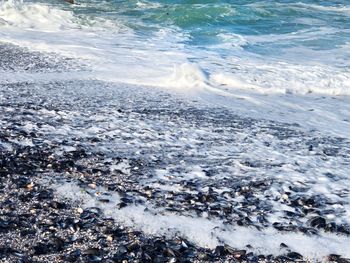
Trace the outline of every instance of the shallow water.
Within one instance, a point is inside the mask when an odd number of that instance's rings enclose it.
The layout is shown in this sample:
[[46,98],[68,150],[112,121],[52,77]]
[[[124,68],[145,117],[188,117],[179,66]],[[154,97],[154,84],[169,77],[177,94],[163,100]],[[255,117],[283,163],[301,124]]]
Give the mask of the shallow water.
[[158,1],[76,1],[76,5],[69,5],[61,1],[11,1],[2,1],[0,8],[1,40],[22,44],[41,50],[57,51],[89,60],[96,70],[94,77],[135,84],[177,87],[225,87],[237,89],[247,89],[255,92],[271,94],[276,93],[345,95],[350,95],[350,5],[345,1]]

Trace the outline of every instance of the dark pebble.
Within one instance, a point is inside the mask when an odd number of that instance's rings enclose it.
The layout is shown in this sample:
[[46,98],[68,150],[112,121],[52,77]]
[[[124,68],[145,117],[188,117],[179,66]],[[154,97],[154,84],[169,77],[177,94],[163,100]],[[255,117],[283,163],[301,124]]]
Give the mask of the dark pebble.
[[309,222],[310,226],[313,227],[320,228],[324,228],[326,227],[326,223],[327,223],[325,218],[321,217],[316,217],[312,218]]

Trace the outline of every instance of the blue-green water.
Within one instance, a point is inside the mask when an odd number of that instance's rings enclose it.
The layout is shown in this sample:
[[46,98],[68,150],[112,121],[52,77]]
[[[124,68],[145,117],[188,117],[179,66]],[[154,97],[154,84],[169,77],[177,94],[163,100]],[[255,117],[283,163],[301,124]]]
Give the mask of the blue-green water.
[[[244,48],[250,51],[264,54],[293,46],[304,46],[314,50],[333,49],[350,41],[350,4],[347,0],[335,1],[285,1],[273,1],[269,0],[261,1],[252,0],[226,1],[141,1],[134,0],[128,1],[78,1],[82,5],[74,7],[74,13],[95,16],[101,16],[111,19],[121,19],[128,26],[134,29],[141,34],[145,34],[160,27],[176,27],[190,36],[186,43],[190,45],[203,46],[219,44],[222,40],[220,34],[232,33],[243,36],[291,35],[295,34],[301,36],[293,41],[289,39],[274,40],[270,44],[268,40],[263,45],[247,43]],[[319,34],[317,37],[313,36],[309,37],[310,33]],[[305,32],[304,36],[299,32]]]
[[[175,67],[174,78],[200,79],[213,85],[226,85],[247,87],[251,89],[261,90],[308,93],[313,92],[341,95],[350,95],[350,4],[348,0],[321,1],[311,0],[225,0],[216,1],[132,0],[113,0],[109,1],[91,0],[75,0],[77,4],[71,5],[62,0],[46,1],[21,1],[11,0],[15,7],[2,4],[4,10],[0,14],[0,18],[25,30],[17,35],[7,34],[7,38],[28,38],[36,41],[40,38],[47,44],[66,49],[81,46],[80,51],[90,48],[93,55],[107,60],[100,62],[104,69],[109,68],[114,77],[119,71],[122,77],[115,77],[120,80],[131,79],[133,83],[150,84],[150,77],[171,75],[171,68]],[[192,69],[180,65],[191,64]],[[159,77],[153,83],[160,83]]]

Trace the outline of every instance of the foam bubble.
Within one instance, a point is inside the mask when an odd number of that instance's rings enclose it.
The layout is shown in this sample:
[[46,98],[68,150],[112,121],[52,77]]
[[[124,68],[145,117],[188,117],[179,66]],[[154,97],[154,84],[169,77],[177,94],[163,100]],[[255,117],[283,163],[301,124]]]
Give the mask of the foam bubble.
[[[299,233],[281,233],[271,228],[263,229],[259,231],[253,228],[235,226],[231,226],[219,220],[209,219],[202,217],[180,215],[164,211],[160,208],[156,209],[150,206],[136,205],[130,205],[117,211],[115,204],[119,203],[120,197],[117,193],[110,194],[110,202],[106,204],[100,202],[95,198],[81,190],[75,183],[66,183],[55,186],[56,192],[59,198],[67,198],[75,202],[79,202],[84,208],[93,207],[98,207],[106,216],[111,217],[119,223],[142,231],[150,235],[160,235],[169,237],[180,235],[201,246],[213,249],[223,241],[228,244],[234,247],[241,247],[249,244],[254,247],[252,250],[259,253],[271,253],[278,256],[281,252],[280,247],[281,242],[287,243],[290,248],[302,254],[309,260],[320,260],[325,259],[327,255],[333,253],[344,254],[347,258],[350,254],[347,249],[347,238],[333,234],[321,232],[318,236],[309,236]],[[100,191],[105,191],[101,187]]]

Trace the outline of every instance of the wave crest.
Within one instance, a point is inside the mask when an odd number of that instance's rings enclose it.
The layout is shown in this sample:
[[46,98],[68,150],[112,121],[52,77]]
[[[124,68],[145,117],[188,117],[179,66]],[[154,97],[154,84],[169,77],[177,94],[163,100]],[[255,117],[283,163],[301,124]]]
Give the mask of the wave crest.
[[72,12],[55,8],[50,6],[38,3],[24,3],[23,1],[15,0],[9,0],[0,2],[0,25],[19,28],[48,31],[53,31],[60,30],[74,26],[74,17]]

